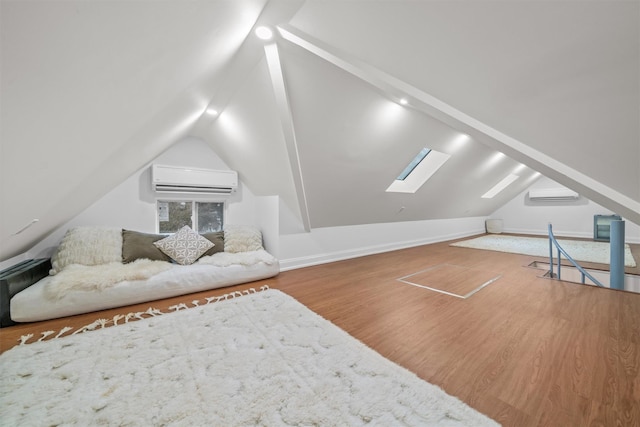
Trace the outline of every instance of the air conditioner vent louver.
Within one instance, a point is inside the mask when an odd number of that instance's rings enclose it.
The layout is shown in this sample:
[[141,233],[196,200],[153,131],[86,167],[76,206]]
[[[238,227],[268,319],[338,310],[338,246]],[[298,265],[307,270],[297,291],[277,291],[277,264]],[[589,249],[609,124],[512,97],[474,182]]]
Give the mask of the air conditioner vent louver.
[[236,171],[225,171],[158,165],[152,165],[152,186],[155,192],[165,193],[202,194],[221,195],[227,195],[236,191],[238,180]]
[[166,185],[156,185],[155,191],[160,192],[173,192],[196,193],[220,193],[229,194],[233,191],[231,188],[219,187],[202,187],[192,186]]
[[535,201],[569,201],[576,200],[580,197],[578,193],[569,189],[563,188],[552,188],[548,189],[535,189],[529,190],[528,196],[530,200]]

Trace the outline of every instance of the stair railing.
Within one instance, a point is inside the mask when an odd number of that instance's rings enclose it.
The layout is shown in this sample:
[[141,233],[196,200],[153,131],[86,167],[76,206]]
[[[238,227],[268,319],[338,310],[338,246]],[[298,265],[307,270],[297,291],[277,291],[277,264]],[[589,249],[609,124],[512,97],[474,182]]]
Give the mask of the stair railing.
[[[549,265],[549,273],[551,278],[556,278],[561,281],[561,257],[563,254],[569,262],[581,272],[581,283],[585,285],[585,277],[587,277],[595,284],[600,287],[605,287],[602,283],[595,278],[576,262],[560,245],[553,234],[551,222],[548,224],[549,246],[549,256],[550,260]],[[553,248],[555,246],[557,250],[557,257],[558,261],[557,268],[557,275],[554,276],[553,269],[554,265]]]

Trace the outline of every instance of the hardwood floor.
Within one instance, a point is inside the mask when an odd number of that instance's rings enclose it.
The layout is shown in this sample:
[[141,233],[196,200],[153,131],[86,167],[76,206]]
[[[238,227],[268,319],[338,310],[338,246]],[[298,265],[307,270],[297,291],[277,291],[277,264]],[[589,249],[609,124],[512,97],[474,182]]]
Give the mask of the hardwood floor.
[[[640,295],[540,278],[543,271],[525,267],[536,257],[452,247],[445,242],[285,272],[276,277],[259,282],[135,306],[63,319],[16,326],[0,330],[0,351],[9,348],[25,333],[60,329],[64,326],[83,326],[100,317],[108,318],[118,313],[146,310],[150,306],[165,309],[170,305],[266,284],[287,293],[380,353],[506,426],[640,426]],[[398,278],[441,264],[447,264],[497,272],[502,277],[466,300],[398,282]]]

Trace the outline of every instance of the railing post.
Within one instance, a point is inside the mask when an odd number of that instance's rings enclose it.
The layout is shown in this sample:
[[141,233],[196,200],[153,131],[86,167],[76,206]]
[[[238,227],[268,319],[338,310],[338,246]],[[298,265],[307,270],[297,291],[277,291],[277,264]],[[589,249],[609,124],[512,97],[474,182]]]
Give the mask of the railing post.
[[[574,266],[581,272],[583,285],[585,281],[585,276],[589,278],[594,284],[600,287],[604,287],[604,285],[580,266],[560,245],[553,235],[552,226],[549,222],[548,228],[549,238],[549,248],[550,260],[549,264],[550,268],[549,272],[552,279],[553,277],[553,245],[555,245],[558,251],[558,268],[557,279],[561,280],[560,274],[561,270],[561,256],[564,255],[570,263]],[[624,228],[622,231],[622,240],[624,240]],[[625,274],[623,270],[621,274]]]
[[553,278],[553,243],[552,239],[553,235],[552,232],[552,225],[550,222],[548,225],[549,245],[549,256],[550,260],[549,265],[549,272],[550,278]]
[[610,225],[610,288],[615,289],[624,290],[624,251],[625,229],[625,222],[621,220],[613,220]]
[[557,279],[560,280],[561,280],[561,252],[559,247],[558,246],[557,255],[558,260],[557,273]]

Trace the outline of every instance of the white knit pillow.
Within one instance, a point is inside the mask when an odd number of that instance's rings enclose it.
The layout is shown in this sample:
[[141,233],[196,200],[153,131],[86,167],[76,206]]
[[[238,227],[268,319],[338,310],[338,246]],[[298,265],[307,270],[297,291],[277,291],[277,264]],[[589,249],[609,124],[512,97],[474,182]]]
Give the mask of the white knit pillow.
[[79,264],[88,266],[105,264],[113,262],[122,262],[122,230],[118,228],[84,226],[69,229],[66,233],[56,251],[52,257],[52,268],[49,273],[54,276],[70,264]]
[[195,232],[189,226],[185,226],[176,233],[153,243],[157,247],[164,253],[182,265],[189,265],[194,262],[208,250],[214,246],[212,242]]
[[235,253],[260,250],[264,249],[262,243],[262,235],[260,230],[256,227],[243,225],[226,225],[224,231],[224,251],[226,252]]

